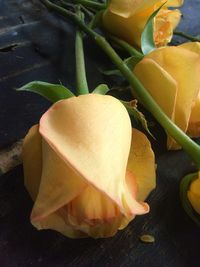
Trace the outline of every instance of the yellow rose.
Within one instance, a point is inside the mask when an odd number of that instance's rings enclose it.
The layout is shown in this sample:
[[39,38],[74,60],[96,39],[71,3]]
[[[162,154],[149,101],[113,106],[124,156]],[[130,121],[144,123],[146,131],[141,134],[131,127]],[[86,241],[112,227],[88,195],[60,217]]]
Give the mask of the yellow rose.
[[[175,47],[163,47],[155,50],[143,58],[136,66],[133,71],[152,96],[168,116],[168,117],[172,119],[178,127],[191,136],[194,137],[200,136],[200,84],[200,43],[196,42],[197,43],[188,43]],[[168,141],[168,149],[176,149],[180,147],[169,136]]]
[[195,179],[192,183],[191,181],[190,187],[187,193],[188,198],[194,210],[199,214],[200,214],[200,173],[198,173],[198,175],[197,179]]
[[[105,29],[112,34],[126,41],[135,46],[140,47],[141,43],[141,35],[146,24],[148,19],[154,11],[158,9],[158,8],[167,1],[163,0],[112,0],[109,6],[104,13],[102,21]],[[154,37],[155,43],[158,47],[163,46],[170,42],[173,34],[173,30],[177,27],[181,17],[180,11],[176,9],[170,10],[166,7],[178,7],[183,4],[183,0],[169,0],[161,9],[155,18],[154,23]]]
[[95,238],[108,237],[114,235],[118,229],[122,229],[137,215],[149,212],[149,207],[144,200],[155,186],[155,170],[154,155],[149,142],[145,135],[137,130],[131,128],[131,123],[127,112],[122,103],[113,97],[94,94],[88,94],[59,101],[52,106],[42,117],[39,124],[32,127],[25,138],[23,149],[23,157],[25,181],[25,185],[35,203],[31,215],[31,222],[37,229],[53,229],[69,237],[74,238],[91,236]]

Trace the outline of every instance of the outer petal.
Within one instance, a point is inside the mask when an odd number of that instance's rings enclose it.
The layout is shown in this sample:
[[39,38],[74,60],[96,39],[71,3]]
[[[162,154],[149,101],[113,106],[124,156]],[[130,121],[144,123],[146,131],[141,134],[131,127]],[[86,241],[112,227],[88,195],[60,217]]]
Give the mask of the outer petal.
[[190,201],[191,204],[196,212],[200,214],[200,177],[197,178],[197,179],[193,181],[188,192],[188,197]]
[[196,53],[200,55],[200,42],[189,42],[182,44],[178,47],[181,47],[188,50]]
[[[200,86],[200,58],[198,54],[182,48],[180,47],[166,47],[155,50],[146,57],[152,59],[155,61],[176,80],[178,88],[177,95],[175,110],[175,123],[185,132],[186,132],[188,125],[190,115],[193,102],[197,96]],[[174,143],[171,148],[175,148]],[[190,88],[190,90],[187,89]]]
[[153,152],[151,148],[151,145],[147,138],[144,134],[139,131],[135,129],[133,129],[132,138],[132,142],[127,168],[128,171],[131,171],[135,178],[135,181],[134,179],[130,180],[130,176],[128,181],[129,185],[133,184],[133,188],[134,187],[136,182],[138,188],[137,193],[137,199],[140,201],[144,201],[152,190],[155,188],[156,184],[155,161],[154,153]]
[[139,79],[147,90],[149,91],[151,95],[160,106],[167,115],[167,116],[172,119],[174,118],[174,114],[177,92],[177,84],[175,80],[159,65],[153,60],[148,58],[145,58],[139,62],[136,66],[134,70],[134,72]]
[[[145,58],[137,64],[134,70],[134,72],[139,79],[145,87],[150,93],[151,95],[163,110],[170,119],[175,120],[175,108],[178,88],[177,83],[169,73],[153,60],[149,58]],[[168,146],[171,147],[174,143],[174,142],[169,136],[168,141]]]
[[190,116],[189,123],[187,131],[188,135],[190,135],[192,137],[196,137],[196,138],[200,136],[200,93],[199,93],[194,105],[192,108],[192,111]]
[[184,1],[185,0],[168,0],[165,5],[165,6],[170,7],[179,7],[183,5]]
[[114,14],[118,15],[122,17],[127,18],[131,15],[132,15],[139,11],[147,9],[151,7],[154,7],[155,4],[160,4],[165,1],[159,0],[122,0],[124,1],[118,0],[112,0],[109,6],[109,10]]
[[64,209],[62,208],[56,212],[51,214],[46,217],[41,221],[32,223],[38,230],[47,229],[55,230],[55,231],[59,232],[64,235],[71,238],[80,238],[88,236],[84,233],[78,230],[67,222],[64,218],[62,210]]
[[38,193],[38,191],[40,183],[42,171],[42,152],[41,148],[42,140],[41,136],[39,133],[38,129],[38,125],[34,125],[29,131],[24,140],[23,147],[23,151],[22,155],[23,157],[24,179],[25,186],[33,200],[35,200]]
[[[192,111],[190,116],[189,123],[187,131],[188,135],[189,135],[192,137],[199,137],[200,135],[200,94],[199,92],[197,99],[195,99],[193,104]],[[181,47],[188,50],[197,53],[199,56],[200,54],[200,43],[198,42],[189,42],[181,45],[179,46]],[[200,91],[200,86],[199,89]]]
[[43,141],[42,145],[43,165],[41,181],[37,198],[34,205],[32,212],[31,217],[32,222],[40,221],[64,205],[68,203],[74,198],[80,194],[87,185],[82,177],[78,174],[59,157],[47,143]]
[[104,96],[92,94],[72,98],[55,103],[42,117],[40,123],[40,132],[44,138],[57,154],[64,160],[67,165],[72,167],[79,174],[89,183],[112,199],[119,207],[122,212],[127,213],[144,213],[146,209],[141,205],[139,212],[135,200],[128,195],[126,187],[125,178],[126,166],[130,147],[131,137],[131,123],[127,112],[123,105],[117,100],[110,96]]

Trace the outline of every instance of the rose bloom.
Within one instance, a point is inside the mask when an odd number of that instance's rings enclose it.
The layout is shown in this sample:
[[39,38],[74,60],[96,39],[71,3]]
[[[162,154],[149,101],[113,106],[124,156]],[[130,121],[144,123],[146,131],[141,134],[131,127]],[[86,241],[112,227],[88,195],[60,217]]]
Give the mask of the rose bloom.
[[197,179],[195,179],[192,183],[191,181],[190,187],[187,193],[188,198],[194,210],[199,214],[200,214],[200,173],[198,173],[198,175]]
[[[190,42],[176,47],[173,46],[158,48],[144,57],[135,67],[133,71],[138,78],[167,115],[178,127],[192,137],[196,137],[200,136],[200,43]],[[178,149],[179,146],[172,138],[168,137],[168,149]]]
[[25,180],[25,185],[33,200],[34,204],[31,215],[31,222],[38,229],[53,229],[71,238],[88,237],[99,238],[113,236],[118,229],[122,229],[137,215],[146,214],[149,210],[148,204],[143,202],[155,186],[155,168],[154,155],[149,142],[145,135],[136,129],[132,129],[129,116],[125,108],[120,101],[111,96],[88,94],[59,101],[52,106],[42,117],[39,124],[32,127],[25,138],[23,148],[23,160]]
[[[160,6],[166,2],[165,0],[111,0],[110,4],[104,13],[102,21],[105,29],[112,34],[126,41],[132,45],[140,47],[141,43],[141,35],[147,22],[149,18]],[[183,4],[183,0],[168,0],[167,2],[161,9],[156,16],[154,20],[154,40],[157,47],[164,46],[171,41],[173,35],[173,31],[177,26],[179,22],[181,17],[181,13],[178,9],[170,10],[169,11],[168,7],[179,7]]]

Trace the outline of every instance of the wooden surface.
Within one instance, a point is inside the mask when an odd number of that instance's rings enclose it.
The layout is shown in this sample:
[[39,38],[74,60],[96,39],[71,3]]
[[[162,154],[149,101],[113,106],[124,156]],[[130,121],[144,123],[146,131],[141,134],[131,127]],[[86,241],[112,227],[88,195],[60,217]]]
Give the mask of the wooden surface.
[[[32,203],[23,185],[23,175],[21,166],[0,177],[0,267],[55,266],[63,267],[68,266],[98,266],[171,267],[199,267],[200,229],[193,224],[182,209],[179,200],[179,181],[186,174],[195,169],[184,152],[168,152],[158,149],[157,158],[157,182],[158,186],[148,199],[152,210],[148,215],[137,217],[124,231],[120,231],[114,238],[95,240],[90,239],[72,240],[52,231],[36,231],[29,222],[29,215],[32,207]],[[23,137],[30,126],[37,122],[41,115],[48,107],[49,103],[40,97],[29,93],[18,93],[13,89],[33,80],[40,80],[58,83],[60,81],[72,89],[74,85],[74,28],[68,23],[63,22],[53,14],[49,15],[38,1],[12,0],[0,0],[0,128],[0,149]],[[200,0],[186,0],[183,9],[183,19],[180,28],[194,35],[200,34],[199,26],[200,22],[199,12],[200,8]],[[102,54],[92,43],[87,42],[87,69],[91,89],[106,78],[97,71],[96,62],[102,58]],[[155,238],[155,243],[149,244],[142,243],[138,238],[143,234],[152,234]],[[180,38],[176,38],[176,43],[184,40]],[[157,141],[155,147],[160,147]]]

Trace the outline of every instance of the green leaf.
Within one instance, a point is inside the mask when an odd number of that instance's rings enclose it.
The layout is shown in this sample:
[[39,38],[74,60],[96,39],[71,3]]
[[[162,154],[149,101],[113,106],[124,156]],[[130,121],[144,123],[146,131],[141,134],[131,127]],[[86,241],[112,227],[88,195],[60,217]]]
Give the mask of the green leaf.
[[124,60],[124,61],[129,68],[133,71],[134,67],[144,58],[140,56],[132,56],[128,58]]
[[74,94],[68,89],[62,85],[58,84],[53,84],[45,82],[39,81],[35,81],[31,82],[16,90],[19,91],[26,91],[33,92],[40,95],[44,97],[53,103],[58,101],[62,99],[66,99],[74,96]]
[[157,48],[154,42],[154,19],[155,17],[166,2],[160,6],[149,18],[145,26],[141,36],[141,49],[144,55],[148,54]]
[[146,131],[150,135],[154,138],[152,134],[149,129],[147,121],[145,117],[142,112],[140,112],[137,108],[137,102],[138,101],[134,100],[129,102],[123,101],[120,102],[126,107],[126,108],[130,116],[134,118],[133,119],[137,122],[136,123],[140,122],[142,126]]
[[111,76],[115,75],[118,76],[123,77],[123,76],[119,70],[118,69],[108,70],[104,70],[100,68],[98,68],[99,72],[100,72],[105,75],[107,76]]
[[180,197],[183,208],[190,218],[199,226],[200,226],[200,215],[195,212],[187,196],[187,193],[189,189],[189,187],[192,181],[193,181],[198,178],[198,173],[193,173],[188,175],[183,178],[180,184]]
[[92,93],[95,94],[99,94],[104,95],[110,90],[108,86],[105,84],[101,84],[97,86]]

